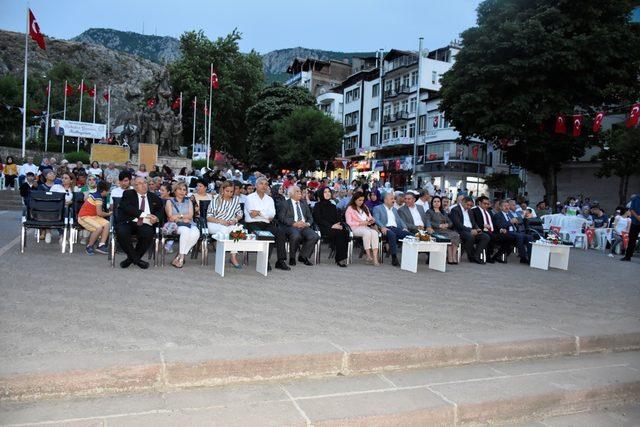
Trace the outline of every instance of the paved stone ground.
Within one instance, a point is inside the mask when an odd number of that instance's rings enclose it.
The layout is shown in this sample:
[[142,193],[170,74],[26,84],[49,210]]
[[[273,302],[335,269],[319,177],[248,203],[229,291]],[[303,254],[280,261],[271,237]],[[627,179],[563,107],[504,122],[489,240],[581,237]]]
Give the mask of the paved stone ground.
[[18,213],[1,212],[0,221],[0,359],[42,354],[201,347],[223,344],[247,344],[342,339],[425,334],[444,332],[500,331],[519,327],[570,326],[611,322],[637,324],[640,320],[640,258],[626,264],[595,251],[571,250],[570,271],[541,271],[519,264],[515,258],[507,265],[478,266],[464,262],[444,273],[429,270],[421,263],[417,275],[391,267],[389,262],[377,269],[357,260],[355,265],[343,270],[328,263],[313,267],[297,266],[290,272],[273,271],[266,279],[255,272],[255,263],[240,272],[229,267],[227,277],[221,279],[213,271],[213,255],[207,268],[189,260],[181,271],[170,266],[143,271],[134,266],[126,270],[111,267],[104,255],[87,256],[76,246],[77,253],[61,255],[56,244],[35,243],[32,232],[26,254],[20,255],[18,243],[7,250],[7,246],[18,234]]

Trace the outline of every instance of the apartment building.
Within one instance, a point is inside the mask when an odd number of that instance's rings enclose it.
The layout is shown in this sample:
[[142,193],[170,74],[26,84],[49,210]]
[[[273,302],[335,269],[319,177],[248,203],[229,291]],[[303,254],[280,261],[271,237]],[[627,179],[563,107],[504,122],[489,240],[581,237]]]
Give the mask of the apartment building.
[[299,86],[306,87],[314,97],[324,93],[341,84],[351,73],[351,64],[347,61],[343,62],[334,60],[322,60],[310,58],[296,58],[288,68],[286,72],[292,75],[285,83],[286,86]]

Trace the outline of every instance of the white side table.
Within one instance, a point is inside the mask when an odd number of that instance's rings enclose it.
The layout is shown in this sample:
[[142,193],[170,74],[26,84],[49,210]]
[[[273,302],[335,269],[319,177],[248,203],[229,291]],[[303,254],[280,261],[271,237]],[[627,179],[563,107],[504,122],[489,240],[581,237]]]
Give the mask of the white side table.
[[430,253],[429,258],[429,268],[439,271],[444,272],[446,271],[446,266],[447,246],[451,243],[441,242],[436,242],[410,241],[402,238],[403,245],[402,248],[401,269],[415,273],[417,274],[418,254],[426,252]]
[[256,252],[257,258],[256,271],[262,275],[267,276],[269,252],[269,244],[274,242],[271,240],[240,240],[236,242],[226,239],[222,240],[216,239],[215,272],[224,278],[226,255],[229,251],[248,252]]
[[547,270],[551,267],[566,270],[568,269],[570,250],[571,246],[560,244],[557,245],[534,242],[532,244],[532,249],[530,267]]

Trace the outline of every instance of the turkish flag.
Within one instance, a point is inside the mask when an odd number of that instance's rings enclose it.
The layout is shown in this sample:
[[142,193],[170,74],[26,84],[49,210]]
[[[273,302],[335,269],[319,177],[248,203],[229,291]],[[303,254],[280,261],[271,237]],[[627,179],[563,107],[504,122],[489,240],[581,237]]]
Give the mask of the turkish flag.
[[89,96],[89,97],[93,98],[95,95],[95,88],[89,88],[87,91],[87,92]]
[[31,37],[38,45],[41,49],[46,50],[46,48],[43,34],[41,33],[39,25],[31,9],[29,9],[29,34]]
[[474,145],[472,149],[472,155],[474,160],[477,160],[478,158],[479,145]]
[[561,134],[566,133],[567,130],[564,116],[560,115],[558,115],[556,119],[555,128],[555,133],[559,133]]
[[87,87],[82,81],[81,83],[78,87],[78,91],[79,91],[81,95],[86,92],[88,91]]
[[437,159],[437,154],[435,153],[430,153],[428,157],[429,160],[432,161]]
[[176,98],[174,102],[173,102],[171,107],[172,109],[176,109],[180,108],[181,104],[181,98],[179,97],[177,98]]
[[438,127],[439,120],[439,116],[435,116],[433,119],[433,127],[436,128]]
[[102,96],[106,102],[108,102],[110,98],[109,93],[108,91],[105,91]]
[[46,96],[49,96],[50,92],[50,87],[48,84],[45,88],[45,92]]
[[629,117],[626,123],[627,128],[629,128],[637,126],[638,124],[639,119],[640,115],[640,103],[635,103],[632,107]]
[[593,132],[596,133],[600,132],[603,119],[604,119],[605,114],[604,110],[603,112],[598,112],[595,117],[594,119],[593,128]]
[[74,89],[70,84],[66,84],[65,91],[65,95],[69,96],[73,94]]
[[214,71],[211,75],[211,85],[213,89],[218,89],[219,87],[219,83],[217,73]]
[[147,107],[152,108],[155,106],[155,99],[153,98],[146,100]]
[[572,118],[573,122],[572,135],[573,137],[577,137],[580,136],[583,119],[583,115],[573,115]]

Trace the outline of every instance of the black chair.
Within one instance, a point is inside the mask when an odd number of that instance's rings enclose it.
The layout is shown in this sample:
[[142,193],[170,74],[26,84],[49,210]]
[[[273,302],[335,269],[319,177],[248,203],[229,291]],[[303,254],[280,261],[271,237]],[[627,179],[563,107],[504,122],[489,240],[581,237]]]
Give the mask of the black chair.
[[[193,219],[199,229],[201,238],[191,250],[191,259],[197,259],[199,248],[201,248],[203,257],[202,261],[202,265],[205,265],[205,258],[207,254],[206,244],[207,244],[206,236],[208,236],[208,230],[206,226],[206,214],[210,201],[204,200],[199,202],[199,216]],[[167,241],[179,241],[180,236],[177,234],[167,234],[160,232],[160,242],[159,246],[160,256],[160,266],[165,267],[166,250],[165,245]],[[160,231],[166,221],[165,215],[164,214],[160,226]],[[194,211],[195,213],[195,202],[192,202]],[[204,221],[202,220],[204,215]],[[202,224],[204,224],[204,229],[202,225]]]
[[21,253],[25,252],[27,233],[29,229],[46,230],[63,229],[63,238],[61,252],[65,253],[67,241],[68,225],[68,218],[65,212],[65,193],[56,193],[41,191],[31,191],[29,201],[25,214],[22,218],[21,239]]
[[[116,238],[115,227],[117,223],[118,206],[121,198],[112,198],[111,208],[112,210],[110,232],[110,252],[109,256],[112,267],[115,267],[115,263],[116,247],[118,243]],[[157,267],[160,238],[160,228],[158,224],[156,224],[155,229],[154,245],[149,250],[148,255],[148,259],[153,259],[154,268],[156,265]],[[135,235],[131,237],[135,239]]]
[[81,208],[84,202],[84,193],[80,192],[74,192],[73,195],[72,203],[68,210],[69,222],[69,252],[73,254],[73,246],[78,240],[78,235],[80,231],[85,229],[79,224],[78,219],[78,215]]

